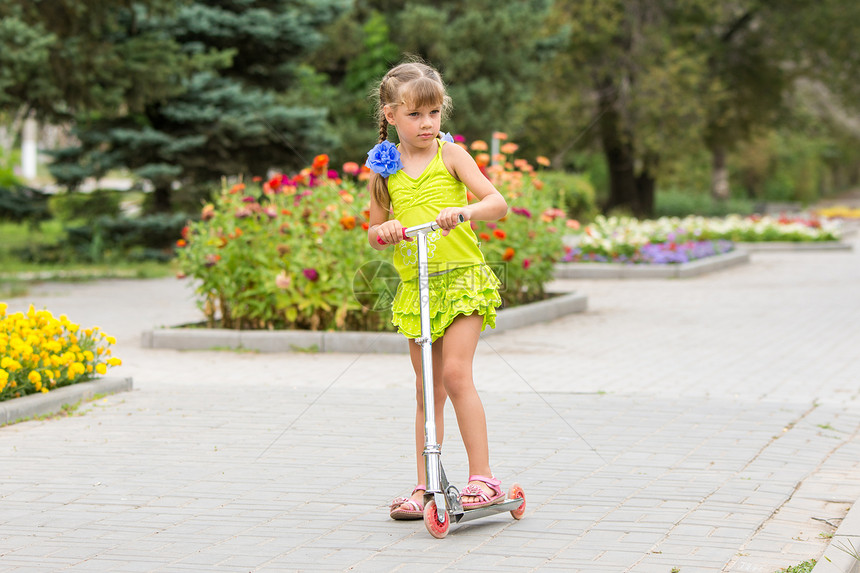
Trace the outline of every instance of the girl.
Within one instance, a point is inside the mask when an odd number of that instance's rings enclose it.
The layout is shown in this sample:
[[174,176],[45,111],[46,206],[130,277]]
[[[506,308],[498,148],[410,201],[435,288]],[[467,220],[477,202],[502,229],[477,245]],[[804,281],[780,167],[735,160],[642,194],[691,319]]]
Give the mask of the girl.
[[[495,326],[496,308],[501,302],[498,292],[499,281],[485,262],[476,237],[469,224],[458,225],[458,215],[465,220],[498,220],[507,214],[507,203],[466,151],[440,134],[440,124],[452,105],[438,71],[422,63],[408,62],[392,68],[379,85],[379,144],[370,151],[367,164],[374,172],[371,181],[372,194],[368,240],[373,249],[394,248],[394,263],[402,279],[392,304],[393,323],[408,339],[420,338],[419,300],[417,278],[417,252],[411,240],[402,240],[402,228],[434,220],[443,229],[428,235],[428,264],[430,273],[432,346],[437,443],[442,443],[444,405],[448,397],[452,402],[468,457],[470,481],[460,494],[464,509],[473,509],[504,501],[505,495],[490,469],[485,412],[472,379],[472,362],[481,330]],[[408,498],[396,498],[389,508],[393,519],[422,519],[426,478],[423,456],[423,407],[420,346],[410,339],[409,348],[417,386],[417,405],[415,429],[418,484]],[[400,143],[396,148],[388,139],[388,125],[395,126]],[[468,206],[467,188],[480,200]]]

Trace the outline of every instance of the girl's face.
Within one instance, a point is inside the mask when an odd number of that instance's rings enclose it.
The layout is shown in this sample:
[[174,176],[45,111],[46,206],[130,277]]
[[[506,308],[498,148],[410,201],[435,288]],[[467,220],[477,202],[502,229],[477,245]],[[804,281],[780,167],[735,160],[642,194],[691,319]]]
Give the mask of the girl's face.
[[389,123],[396,127],[398,136],[403,145],[416,148],[425,148],[434,143],[440,129],[442,110],[441,106],[429,105],[414,107],[407,103],[395,107],[385,106],[385,116]]

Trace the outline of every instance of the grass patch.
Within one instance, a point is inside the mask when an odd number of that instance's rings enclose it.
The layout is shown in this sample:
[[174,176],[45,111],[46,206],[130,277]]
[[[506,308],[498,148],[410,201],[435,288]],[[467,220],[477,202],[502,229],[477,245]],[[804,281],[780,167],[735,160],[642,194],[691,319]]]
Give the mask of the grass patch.
[[777,571],[774,573],[810,573],[814,567],[816,563],[816,559],[811,559],[801,563],[797,565],[791,566]]

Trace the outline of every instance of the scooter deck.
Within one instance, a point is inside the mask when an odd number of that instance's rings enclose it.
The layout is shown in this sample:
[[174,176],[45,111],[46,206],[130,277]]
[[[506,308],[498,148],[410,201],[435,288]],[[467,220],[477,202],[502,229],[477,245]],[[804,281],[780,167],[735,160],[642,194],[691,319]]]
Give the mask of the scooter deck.
[[457,523],[469,521],[496,514],[513,511],[519,508],[525,500],[521,499],[506,499],[505,501],[489,506],[481,508],[466,510],[460,514],[455,514],[451,515],[452,522]]

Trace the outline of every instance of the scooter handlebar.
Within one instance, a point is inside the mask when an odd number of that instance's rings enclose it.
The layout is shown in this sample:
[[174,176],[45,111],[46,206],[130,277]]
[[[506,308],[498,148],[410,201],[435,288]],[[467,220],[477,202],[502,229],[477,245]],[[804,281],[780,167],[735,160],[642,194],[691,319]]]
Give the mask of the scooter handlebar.
[[[421,233],[429,233],[437,230],[441,227],[434,221],[406,228],[402,228],[403,239],[411,238]],[[378,235],[377,238],[377,242],[381,245],[386,245],[387,243],[382,240]],[[458,217],[459,223],[463,223],[465,220],[461,213]]]

